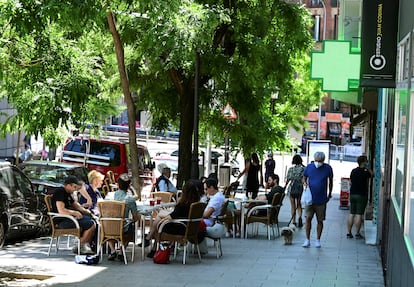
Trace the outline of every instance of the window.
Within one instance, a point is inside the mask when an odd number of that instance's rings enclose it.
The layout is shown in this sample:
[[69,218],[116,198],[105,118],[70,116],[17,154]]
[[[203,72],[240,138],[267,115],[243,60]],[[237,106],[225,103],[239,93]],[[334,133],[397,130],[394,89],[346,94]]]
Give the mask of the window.
[[[110,166],[119,166],[121,163],[120,149],[120,145],[118,144],[112,144],[100,142],[91,142],[91,149],[90,154],[93,155],[108,157],[110,158]],[[96,161],[102,161],[106,162],[105,160],[93,159]]]
[[[408,203],[408,210],[409,214],[407,224],[406,231],[408,227],[408,233],[410,240],[412,249],[414,246],[414,132],[412,132],[414,125],[414,118],[411,118],[410,127],[409,126],[411,141],[411,155],[410,168],[409,168],[411,176],[408,180],[409,185],[406,189],[408,195],[407,199]],[[414,114],[414,91],[411,91],[411,115]]]
[[396,90],[396,104],[394,134],[394,147],[395,161],[393,171],[394,174],[393,179],[393,188],[394,186],[393,195],[399,209],[398,214],[402,215],[404,201],[403,198],[405,171],[404,169],[406,156],[406,142],[407,128],[406,121],[408,112],[407,108],[408,108],[407,102],[408,102],[407,92],[404,90]]

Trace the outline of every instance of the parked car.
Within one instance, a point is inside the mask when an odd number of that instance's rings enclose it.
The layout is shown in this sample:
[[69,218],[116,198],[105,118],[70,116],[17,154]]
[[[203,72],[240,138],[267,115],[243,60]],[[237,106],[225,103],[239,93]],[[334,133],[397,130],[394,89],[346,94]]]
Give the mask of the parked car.
[[[118,138],[110,137],[107,139],[87,139],[79,137],[68,140],[62,151],[62,162],[68,162],[82,164],[89,170],[96,170],[106,175],[108,171],[112,171],[116,181],[121,173],[130,173],[131,166],[129,144],[125,138]],[[138,148],[138,157],[140,178],[142,181],[143,186],[152,185],[154,164],[151,159],[148,149],[144,146],[137,144]]]
[[36,191],[46,194],[52,193],[55,188],[62,187],[67,176],[74,175],[88,184],[88,179],[87,177],[88,171],[86,167],[82,165],[78,164],[67,163],[51,161],[33,160],[29,161],[23,162],[20,166],[21,169],[25,174],[31,181],[34,186]]
[[36,192],[29,178],[17,167],[6,161],[0,161],[0,247],[2,247],[6,239],[18,238],[25,237],[31,234],[36,235],[44,235],[50,233],[50,221],[44,201],[44,194],[40,192]]

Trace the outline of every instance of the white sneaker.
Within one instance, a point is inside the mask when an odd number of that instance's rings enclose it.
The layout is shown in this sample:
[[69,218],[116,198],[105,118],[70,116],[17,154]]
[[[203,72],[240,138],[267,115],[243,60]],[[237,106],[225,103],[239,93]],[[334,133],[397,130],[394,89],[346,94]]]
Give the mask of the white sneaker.
[[96,253],[88,246],[89,245],[84,244],[82,246],[81,244],[80,254],[85,255],[92,255]]
[[307,248],[311,247],[310,246],[310,240],[308,239],[306,239],[302,246],[302,247]]
[[321,248],[321,245],[320,240],[316,240],[315,243],[315,248]]

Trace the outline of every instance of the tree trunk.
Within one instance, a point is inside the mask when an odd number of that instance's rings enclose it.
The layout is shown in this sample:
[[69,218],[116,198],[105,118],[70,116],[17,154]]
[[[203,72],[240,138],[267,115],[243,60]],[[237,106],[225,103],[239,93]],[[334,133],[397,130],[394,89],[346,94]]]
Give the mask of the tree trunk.
[[138,152],[137,142],[136,135],[136,126],[135,122],[136,112],[135,107],[131,93],[129,87],[129,82],[128,77],[125,66],[124,57],[124,51],[122,43],[118,32],[116,26],[113,12],[107,12],[107,19],[111,33],[113,37],[118,66],[118,68],[120,75],[121,84],[125,101],[127,106],[128,121],[129,133],[129,141],[131,157],[132,169],[132,184],[136,191],[139,198],[141,197],[141,183],[139,175]]
[[186,88],[184,92],[180,98],[180,125],[179,148],[179,165],[177,186],[181,188],[184,182],[186,182],[191,176],[192,143],[194,110],[194,90],[192,89]]

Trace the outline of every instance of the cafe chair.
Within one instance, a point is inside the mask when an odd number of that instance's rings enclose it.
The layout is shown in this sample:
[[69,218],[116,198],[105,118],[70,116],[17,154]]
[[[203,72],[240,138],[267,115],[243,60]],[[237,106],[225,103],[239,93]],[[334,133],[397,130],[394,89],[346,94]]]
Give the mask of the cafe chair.
[[248,238],[248,230],[247,225],[253,223],[252,229],[256,230],[256,235],[258,232],[258,228],[257,223],[261,223],[267,225],[267,236],[269,241],[271,239],[270,230],[272,228],[273,237],[276,238],[275,233],[275,227],[277,227],[278,235],[279,237],[280,235],[278,216],[285,194],[283,193],[276,193],[272,200],[272,204],[258,205],[253,207],[248,210],[245,220],[246,227],[245,230],[246,234],[246,238]]
[[[75,236],[78,240],[77,239],[78,249],[78,255],[80,255],[80,244],[81,230],[78,221],[73,216],[69,215],[52,212],[52,204],[51,200],[52,196],[47,194],[44,199],[48,212],[47,213],[50,219],[51,227],[52,227],[51,238],[48,250],[48,255],[49,257],[54,238],[56,241],[56,255],[59,249],[60,237],[64,236],[68,236],[67,240],[68,242],[68,248],[69,246],[70,236]],[[57,222],[62,219],[68,219],[74,222],[74,228],[58,228]]]
[[[100,214],[99,220],[100,226],[99,247],[100,260],[102,260],[102,249],[103,244],[110,240],[115,240],[120,244],[123,255],[124,263],[127,264],[126,251],[127,235],[124,235],[124,226],[126,222],[125,215],[125,203],[118,201],[107,200],[98,202],[98,207]],[[133,242],[132,255],[131,262],[135,261],[134,260],[135,246],[135,234],[134,238],[130,240]]]
[[[226,200],[223,205],[221,211],[219,215],[215,217],[211,217],[215,220],[215,224],[223,224],[226,228],[226,222],[228,207],[229,202],[230,201]],[[221,237],[216,237],[210,236],[207,234],[206,233],[206,237],[211,239],[214,241],[214,245],[216,249],[216,256],[218,260],[222,255],[223,254],[222,252]],[[234,224],[233,226],[233,231],[234,229]]]
[[237,193],[237,189],[239,185],[239,182],[237,181],[234,182],[225,187],[223,191],[223,195],[227,198],[234,198],[236,193]]
[[173,201],[172,199],[174,195],[174,193],[170,192],[152,192],[151,195],[154,199],[160,196],[162,204],[163,203],[168,203]]
[[112,170],[108,170],[110,171],[107,171],[106,175],[106,179],[107,177],[108,179],[109,184],[116,184],[114,173]]
[[[186,262],[188,244],[193,244],[197,249],[199,260],[201,263],[201,256],[198,243],[198,236],[200,225],[205,207],[207,203],[197,202],[191,204],[188,219],[176,219],[162,222],[158,229],[158,238],[157,242],[161,242],[165,241],[174,242],[174,260],[176,257],[178,243],[184,247],[183,254],[183,264],[187,263]],[[184,235],[170,234],[162,231],[165,226],[171,223],[175,223],[183,225],[186,229]]]

